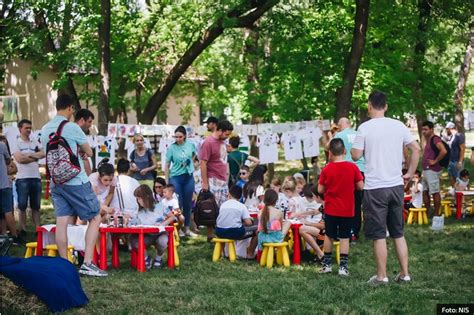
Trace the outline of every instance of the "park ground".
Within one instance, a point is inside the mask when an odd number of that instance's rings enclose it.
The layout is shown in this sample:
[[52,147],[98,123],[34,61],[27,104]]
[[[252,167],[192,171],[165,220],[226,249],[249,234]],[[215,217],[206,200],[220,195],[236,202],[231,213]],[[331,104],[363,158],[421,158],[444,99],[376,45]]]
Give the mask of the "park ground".
[[[177,270],[153,269],[141,275],[130,267],[128,253],[121,253],[121,269],[109,271],[109,276],[105,278],[81,277],[82,285],[90,301],[87,306],[67,312],[73,314],[89,314],[212,313],[234,313],[361,314],[434,314],[438,303],[465,303],[474,301],[472,286],[474,279],[473,263],[474,217],[468,216],[460,221],[447,217],[443,232],[433,232],[429,226],[406,225],[406,235],[410,252],[410,270],[413,281],[407,284],[399,284],[392,282],[387,286],[373,288],[365,283],[376,272],[371,243],[363,238],[351,247],[349,262],[350,277],[344,278],[337,275],[335,267],[333,274],[318,275],[316,265],[308,263],[288,268],[276,267],[270,270],[259,266],[256,261],[239,261],[232,263],[225,259],[215,263],[211,262],[212,246],[207,243],[204,235],[194,239],[183,240],[179,249],[181,265]],[[1,294],[3,313],[44,313],[48,310],[32,297],[26,298],[24,292],[9,289]],[[389,242],[388,274],[391,279],[397,274],[398,265],[394,252],[393,242]],[[42,216],[43,223],[54,223],[54,213],[50,204],[45,200]],[[297,170],[298,164],[280,163],[276,168],[278,175],[289,174]],[[16,247],[10,252],[15,256],[22,256],[24,248]],[[447,179],[444,173],[443,182],[446,187]],[[29,232],[30,240],[35,236]]]

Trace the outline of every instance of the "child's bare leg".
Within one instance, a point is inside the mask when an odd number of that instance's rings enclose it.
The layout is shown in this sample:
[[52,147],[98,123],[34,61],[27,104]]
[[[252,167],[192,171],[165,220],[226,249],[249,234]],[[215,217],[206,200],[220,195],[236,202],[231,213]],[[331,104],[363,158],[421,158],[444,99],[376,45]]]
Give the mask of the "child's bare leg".
[[302,226],[300,229],[300,233],[301,235],[310,246],[316,251],[317,255],[318,258],[322,258],[324,255],[323,251],[321,250],[316,241],[314,237],[315,237],[319,234],[320,230],[314,227],[310,226]]
[[257,236],[253,236],[251,239],[251,241],[249,247],[247,249],[247,257],[250,258],[254,257],[255,250],[258,244],[258,240]]

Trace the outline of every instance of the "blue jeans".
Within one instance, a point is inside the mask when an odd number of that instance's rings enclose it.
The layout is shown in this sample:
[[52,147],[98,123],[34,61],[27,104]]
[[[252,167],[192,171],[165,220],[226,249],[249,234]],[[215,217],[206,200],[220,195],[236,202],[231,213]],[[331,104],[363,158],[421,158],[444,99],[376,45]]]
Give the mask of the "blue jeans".
[[26,211],[28,204],[28,198],[29,200],[31,209],[35,211],[40,210],[41,204],[41,193],[42,189],[41,184],[41,180],[37,178],[26,178],[22,179],[16,179],[16,186],[18,198],[18,208],[22,211]]
[[182,174],[182,175],[170,177],[169,182],[171,184],[175,187],[175,191],[178,196],[180,206],[182,208],[185,219],[185,226],[188,227],[190,226],[191,215],[191,211],[192,199],[194,191],[194,179],[192,175],[188,174]]
[[56,217],[71,216],[79,216],[81,220],[87,221],[92,219],[98,215],[100,210],[100,205],[96,195],[92,189],[90,182],[79,185],[51,185],[51,193]]

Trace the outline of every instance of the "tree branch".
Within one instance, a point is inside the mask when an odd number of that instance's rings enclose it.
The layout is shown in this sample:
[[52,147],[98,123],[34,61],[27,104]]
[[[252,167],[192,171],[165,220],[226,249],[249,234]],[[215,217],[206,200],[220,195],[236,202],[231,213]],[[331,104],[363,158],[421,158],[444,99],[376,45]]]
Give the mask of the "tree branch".
[[[224,18],[220,18],[214,24],[204,31],[202,35],[187,49],[165,78],[161,86],[153,95],[149,100],[142,115],[142,123],[151,123],[160,108],[180,78],[191,65],[197,57],[221,35],[225,29],[224,22]],[[251,6],[245,5],[232,9],[225,17],[229,19],[236,19],[235,24],[228,27],[246,27],[250,26],[266,12],[278,3],[278,0],[262,0],[252,4]]]

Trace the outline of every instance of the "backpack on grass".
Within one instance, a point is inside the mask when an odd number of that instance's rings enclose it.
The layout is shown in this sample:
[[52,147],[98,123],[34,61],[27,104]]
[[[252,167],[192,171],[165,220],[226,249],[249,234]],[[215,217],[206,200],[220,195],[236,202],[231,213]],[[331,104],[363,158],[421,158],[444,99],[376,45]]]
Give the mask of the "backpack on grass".
[[201,191],[198,196],[196,202],[194,213],[194,217],[195,221],[198,226],[202,225],[205,226],[215,226],[216,222],[219,212],[219,208],[217,204],[214,196],[211,192],[207,191]]
[[439,161],[439,165],[445,168],[447,168],[449,164],[450,160],[451,150],[448,144],[444,141],[438,136],[434,135],[431,139],[429,144],[437,157],[440,151],[436,146],[434,143],[434,141],[435,137],[439,138],[441,142],[445,148],[447,152],[445,156]]
[[60,123],[56,132],[50,137],[46,147],[46,179],[52,179],[55,184],[63,184],[69,181],[78,175],[81,170],[78,157],[73,153],[68,143],[61,135],[63,128],[69,122],[65,120]]

